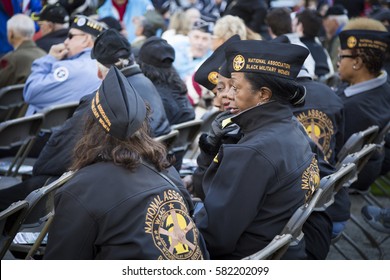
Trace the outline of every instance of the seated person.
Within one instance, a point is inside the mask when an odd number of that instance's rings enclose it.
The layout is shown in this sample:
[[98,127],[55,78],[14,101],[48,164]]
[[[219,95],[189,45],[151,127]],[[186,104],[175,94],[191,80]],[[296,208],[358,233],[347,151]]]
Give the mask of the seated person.
[[31,73],[26,82],[23,95],[25,102],[29,104],[26,115],[30,115],[40,111],[49,106],[69,102],[79,101],[83,96],[92,92],[98,88],[101,82],[96,75],[97,71],[96,61],[91,59],[90,55],[95,39],[103,30],[103,26],[99,23],[84,16],[78,16],[73,19],[67,38],[62,44],[53,45],[50,50],[48,55],[34,61],[31,69]]
[[9,43],[13,46],[14,50],[9,52],[0,58],[0,88],[7,86],[18,84],[24,84],[31,71],[31,66],[34,60],[47,54],[35,44],[33,40],[33,36],[35,32],[34,22],[27,16],[23,14],[16,14],[7,21],[7,36]]
[[[301,104],[304,99],[304,88],[297,85],[294,81],[308,53],[307,49],[299,46],[257,41],[242,41],[229,44],[225,51],[228,67],[231,74],[231,83],[236,105],[241,112],[230,120],[240,127],[244,135],[236,144],[223,144],[205,174],[201,185],[205,194],[204,207],[199,214],[196,222],[206,241],[211,257],[215,259],[239,259],[254,253],[263,248],[280,232],[296,209],[308,199],[319,185],[320,177],[316,158],[304,134],[300,129],[293,117],[289,104]],[[288,256],[294,259],[306,258],[304,246]],[[275,67],[264,67],[263,61],[275,61]],[[279,136],[283,131],[283,137]],[[302,179],[307,177],[308,181]]]

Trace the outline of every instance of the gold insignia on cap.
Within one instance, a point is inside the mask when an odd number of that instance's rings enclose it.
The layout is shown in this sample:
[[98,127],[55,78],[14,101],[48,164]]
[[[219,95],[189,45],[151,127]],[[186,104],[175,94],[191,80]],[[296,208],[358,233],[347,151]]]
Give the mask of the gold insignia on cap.
[[348,36],[347,43],[348,48],[354,48],[356,46],[357,42],[357,40],[355,36],[350,36],[349,38]]
[[218,73],[214,71],[213,71],[209,73],[208,78],[208,79],[212,84],[217,85],[218,81]]
[[236,55],[236,56],[233,60],[233,68],[235,71],[239,71],[244,68],[245,62],[245,58],[241,55]]

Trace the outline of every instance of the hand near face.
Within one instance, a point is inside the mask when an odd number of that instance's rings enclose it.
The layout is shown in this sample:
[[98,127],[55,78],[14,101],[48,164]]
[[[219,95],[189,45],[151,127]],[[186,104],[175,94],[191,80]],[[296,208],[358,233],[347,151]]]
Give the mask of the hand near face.
[[61,44],[53,45],[50,49],[49,54],[56,58],[58,60],[60,60],[64,58],[68,54],[68,50],[66,49],[64,44],[62,42]]

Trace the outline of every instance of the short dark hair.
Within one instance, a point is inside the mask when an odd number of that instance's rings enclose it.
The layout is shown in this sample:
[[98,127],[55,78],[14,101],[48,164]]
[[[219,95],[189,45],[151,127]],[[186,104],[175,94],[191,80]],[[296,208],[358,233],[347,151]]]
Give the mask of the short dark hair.
[[267,13],[266,20],[267,25],[271,28],[272,32],[277,36],[278,36],[292,32],[292,28],[291,23],[292,25],[291,15],[290,17],[291,11],[287,8],[276,8]]
[[362,48],[358,49],[352,49],[351,51],[352,55],[356,55],[359,56],[362,60],[365,66],[369,72],[370,73],[377,76],[379,75],[383,67],[383,63],[385,59],[386,53],[378,49],[366,48]]
[[301,12],[297,14],[297,17],[298,23],[302,23],[303,27],[303,33],[305,37],[313,38],[314,37],[318,36],[322,26],[322,19],[318,12],[308,9],[306,9]]

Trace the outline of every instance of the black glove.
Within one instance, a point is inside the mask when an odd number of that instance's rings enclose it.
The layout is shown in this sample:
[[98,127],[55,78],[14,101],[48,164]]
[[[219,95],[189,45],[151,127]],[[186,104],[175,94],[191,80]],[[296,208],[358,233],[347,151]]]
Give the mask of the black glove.
[[218,114],[212,123],[210,131],[206,134],[201,135],[199,143],[200,148],[202,148],[206,153],[211,154],[215,154],[217,153],[222,142],[223,137],[228,133],[237,129],[239,127],[229,119],[234,116],[228,111]]

